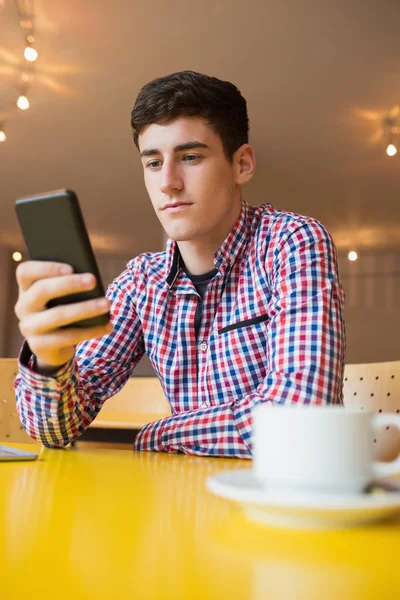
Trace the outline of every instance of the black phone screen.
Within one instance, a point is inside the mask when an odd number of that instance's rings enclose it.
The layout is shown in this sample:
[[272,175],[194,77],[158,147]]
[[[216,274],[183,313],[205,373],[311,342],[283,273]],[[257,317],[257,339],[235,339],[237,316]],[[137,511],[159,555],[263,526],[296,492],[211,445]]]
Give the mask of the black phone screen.
[[[104,296],[104,290],[95,257],[80,207],[77,195],[72,190],[60,190],[22,198],[15,202],[16,211],[27,249],[31,260],[43,260],[60,262],[71,265],[76,273],[90,272],[96,277],[97,285],[92,290],[64,296],[50,301],[48,307],[72,303]],[[109,313],[88,319],[82,320],[68,326],[88,327],[106,324],[109,320]]]

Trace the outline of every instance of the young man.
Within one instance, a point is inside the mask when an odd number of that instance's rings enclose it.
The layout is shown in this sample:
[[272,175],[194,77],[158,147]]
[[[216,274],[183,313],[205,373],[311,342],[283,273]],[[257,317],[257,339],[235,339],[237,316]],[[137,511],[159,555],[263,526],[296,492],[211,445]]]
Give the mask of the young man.
[[[89,301],[45,310],[46,303],[52,298],[95,286],[92,278],[66,272],[58,263],[28,261],[17,268],[20,293],[16,308],[22,334],[27,340],[20,355],[20,373],[16,380],[17,403],[21,420],[27,432],[47,446],[62,446],[79,437],[97,415],[104,401],[120,390],[146,351],[172,407],[172,416],[144,426],[135,442],[135,449],[206,455],[251,457],[251,408],[259,402],[310,404],[341,403],[344,357],[343,295],[338,279],[336,257],[331,238],[321,224],[310,218],[275,210],[269,203],[253,208],[242,199],[242,188],[255,174],[255,154],[248,142],[248,120],[246,102],[233,84],[187,70],[157,79],[142,87],[132,113],[133,138],[141,156],[146,187],[158,218],[170,239],[164,252],[142,254],[128,263],[127,268],[109,287],[106,300]],[[64,325],[111,310],[111,326],[84,330],[59,328]]]

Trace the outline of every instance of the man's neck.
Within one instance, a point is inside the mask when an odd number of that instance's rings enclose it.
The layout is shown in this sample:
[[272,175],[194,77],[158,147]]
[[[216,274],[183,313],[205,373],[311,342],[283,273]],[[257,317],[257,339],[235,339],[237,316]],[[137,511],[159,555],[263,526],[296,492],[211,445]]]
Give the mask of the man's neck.
[[192,240],[191,242],[177,242],[180,252],[183,261],[187,272],[192,275],[200,275],[208,272],[215,268],[214,259],[214,255],[219,246],[214,249],[214,247],[205,247],[204,243],[194,244]]
[[194,240],[182,241],[177,242],[180,253],[188,273],[194,275],[200,275],[208,272],[215,268],[214,259],[215,254],[234,226],[240,214],[240,208],[238,213],[230,224],[224,230],[217,232],[212,236]]

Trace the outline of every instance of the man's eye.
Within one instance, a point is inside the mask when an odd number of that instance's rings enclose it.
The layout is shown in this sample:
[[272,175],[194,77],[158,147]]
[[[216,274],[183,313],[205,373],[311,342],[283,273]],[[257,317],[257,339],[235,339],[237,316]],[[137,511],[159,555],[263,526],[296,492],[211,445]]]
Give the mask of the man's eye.
[[[200,159],[201,157],[197,155],[188,154],[188,155],[183,156],[182,160],[186,162],[194,162]],[[161,160],[153,160],[148,163],[147,162],[146,168],[150,168],[152,170],[159,168],[161,164]]]
[[150,161],[147,165],[147,167],[153,168],[157,168],[160,162],[161,161],[153,160],[155,161]]

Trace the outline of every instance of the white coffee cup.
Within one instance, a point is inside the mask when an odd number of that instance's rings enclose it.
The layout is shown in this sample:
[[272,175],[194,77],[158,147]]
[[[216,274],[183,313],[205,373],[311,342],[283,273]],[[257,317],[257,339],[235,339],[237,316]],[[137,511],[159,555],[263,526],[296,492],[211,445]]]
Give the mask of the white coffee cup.
[[378,430],[385,426],[394,426],[400,428],[400,415],[388,413],[376,414],[372,412],[337,406],[274,405],[270,403],[262,403],[253,408],[253,469],[256,478],[263,483],[265,489],[276,492],[298,491],[327,492],[361,492],[373,478],[400,473],[400,456],[388,464],[373,460],[373,441]]

